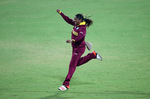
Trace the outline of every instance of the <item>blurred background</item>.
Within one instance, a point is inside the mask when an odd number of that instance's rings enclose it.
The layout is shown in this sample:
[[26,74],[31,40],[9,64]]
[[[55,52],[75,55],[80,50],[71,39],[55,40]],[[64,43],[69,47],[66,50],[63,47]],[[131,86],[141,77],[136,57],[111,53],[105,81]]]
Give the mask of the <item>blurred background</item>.
[[[133,99],[137,99],[139,98],[150,99],[150,87],[149,89],[150,81],[150,43],[150,1],[148,0],[0,0],[0,99],[68,99],[92,99]],[[82,66],[77,68],[75,73],[71,81],[70,88],[67,92],[59,92],[58,88],[64,80],[67,74],[72,50],[71,45],[66,43],[66,40],[71,38],[71,32],[73,27],[65,22],[62,18],[55,10],[59,9],[66,15],[73,19],[76,14],[80,13],[91,17],[94,21],[92,26],[87,29],[86,41],[90,41],[93,45],[92,50],[96,50],[103,57],[103,61],[93,60]],[[86,49],[84,56],[90,52]]]

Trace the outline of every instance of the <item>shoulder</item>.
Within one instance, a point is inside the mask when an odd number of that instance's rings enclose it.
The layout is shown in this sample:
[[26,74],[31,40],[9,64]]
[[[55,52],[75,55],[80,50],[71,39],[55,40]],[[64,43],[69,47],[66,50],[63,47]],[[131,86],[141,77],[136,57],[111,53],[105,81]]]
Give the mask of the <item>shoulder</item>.
[[79,31],[82,30],[80,31],[86,30],[86,25],[83,25],[79,27]]
[[82,25],[78,27],[80,28],[78,29],[86,29],[86,25]]

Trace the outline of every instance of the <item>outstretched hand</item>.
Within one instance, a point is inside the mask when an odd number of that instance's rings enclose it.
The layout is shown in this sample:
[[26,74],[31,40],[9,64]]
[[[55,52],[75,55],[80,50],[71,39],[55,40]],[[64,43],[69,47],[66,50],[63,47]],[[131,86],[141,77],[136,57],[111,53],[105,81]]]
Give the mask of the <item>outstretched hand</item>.
[[60,11],[60,9],[57,9],[58,14]]
[[66,43],[72,43],[72,40],[67,40]]

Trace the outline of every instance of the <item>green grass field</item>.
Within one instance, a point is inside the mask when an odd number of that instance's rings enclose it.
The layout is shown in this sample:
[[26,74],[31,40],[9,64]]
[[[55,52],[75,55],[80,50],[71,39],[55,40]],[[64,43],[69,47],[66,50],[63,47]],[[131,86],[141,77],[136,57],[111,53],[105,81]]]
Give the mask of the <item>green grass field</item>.
[[[0,99],[150,99],[150,26],[150,0],[0,0]],[[75,14],[80,13],[87,15],[92,15],[94,23],[91,27],[87,29],[86,41],[92,42],[93,46],[92,50],[95,50],[100,53],[103,58],[103,61],[93,60],[82,66],[77,68],[70,85],[70,90],[63,92],[58,91],[58,87],[62,84],[67,74],[72,50],[70,45],[65,42],[68,38],[70,40],[72,27],[66,23],[56,11],[58,8],[65,14],[73,19]],[[86,49],[85,55],[89,53]]]

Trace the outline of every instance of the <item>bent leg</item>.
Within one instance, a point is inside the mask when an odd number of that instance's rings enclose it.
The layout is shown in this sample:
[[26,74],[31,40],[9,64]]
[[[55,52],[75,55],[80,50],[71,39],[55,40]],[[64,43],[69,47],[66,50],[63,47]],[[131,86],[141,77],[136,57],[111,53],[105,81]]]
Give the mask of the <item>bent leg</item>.
[[89,54],[85,56],[80,58],[78,61],[77,66],[79,66],[86,63],[92,59],[95,59],[96,57],[93,53],[89,53]]

